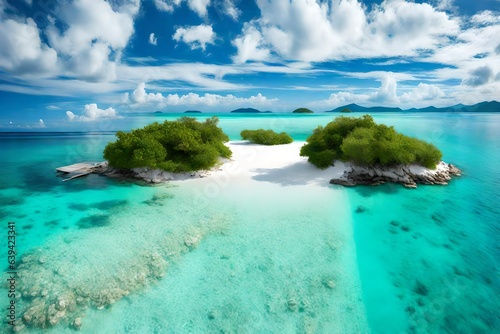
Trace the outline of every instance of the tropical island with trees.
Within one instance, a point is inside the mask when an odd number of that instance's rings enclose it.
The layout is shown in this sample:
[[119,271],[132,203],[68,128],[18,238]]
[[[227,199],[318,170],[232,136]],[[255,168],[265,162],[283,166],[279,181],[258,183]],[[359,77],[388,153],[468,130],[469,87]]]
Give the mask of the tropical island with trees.
[[[317,127],[300,148],[300,156],[307,157],[307,161],[320,169],[326,169],[341,166],[344,172],[341,177],[331,179],[330,183],[351,186],[359,184],[377,185],[387,182],[401,183],[408,187],[415,188],[417,183],[432,184],[447,184],[452,175],[460,175],[460,171],[455,166],[441,162],[442,154],[437,147],[430,143],[398,133],[394,127],[375,123],[370,114],[358,118],[341,116],[324,126]],[[219,119],[215,116],[202,121],[189,117],[182,117],[173,121],[156,122],[128,133],[120,131],[116,132],[117,140],[108,144],[104,150],[104,157],[107,161],[107,165],[101,165],[99,172],[109,176],[121,176],[139,178],[151,183],[155,183],[195,176],[205,177],[209,171],[229,160],[235,147],[229,143],[229,138],[218,125]],[[294,139],[286,132],[277,133],[272,130],[259,129],[251,130],[246,129],[240,132],[242,139],[254,144],[269,146],[290,144]],[[276,156],[280,154],[277,147]]]

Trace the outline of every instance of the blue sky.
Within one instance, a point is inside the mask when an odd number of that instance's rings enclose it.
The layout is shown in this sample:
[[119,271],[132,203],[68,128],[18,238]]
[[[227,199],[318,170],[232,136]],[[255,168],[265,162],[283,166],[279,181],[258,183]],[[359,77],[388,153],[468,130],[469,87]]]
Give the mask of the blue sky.
[[420,1],[398,0],[324,0],[142,0],[0,0],[0,129],[26,129],[77,128],[86,124],[127,118],[130,113],[155,111],[176,112],[192,109],[214,112],[226,112],[239,107],[247,107],[284,112],[305,106],[317,111],[329,110],[350,103],[403,107],[445,106],[460,103],[471,104],[487,100],[500,100],[500,0],[434,0]]

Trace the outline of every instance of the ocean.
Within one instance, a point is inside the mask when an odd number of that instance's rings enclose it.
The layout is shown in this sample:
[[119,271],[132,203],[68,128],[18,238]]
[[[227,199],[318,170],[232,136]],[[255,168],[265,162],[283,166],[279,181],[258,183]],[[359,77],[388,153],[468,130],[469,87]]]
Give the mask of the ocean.
[[[500,206],[500,113],[378,113],[372,115],[377,122],[392,125],[400,132],[432,142],[443,152],[443,160],[460,168],[464,175],[452,180],[448,186],[419,186],[417,190],[390,184],[377,187],[344,188],[327,184],[319,186],[302,183],[300,177],[290,180],[256,177],[241,183],[233,179],[178,182],[160,186],[149,186],[93,175],[63,183],[55,171],[56,167],[83,161],[102,161],[102,149],[115,138],[112,131],[61,133],[0,133],[0,194],[3,247],[0,258],[7,279],[7,222],[15,222],[18,272],[17,291],[25,297],[16,302],[17,317],[29,307],[30,323],[38,322],[37,313],[50,314],[58,323],[49,329],[27,328],[26,333],[74,333],[75,319],[81,320],[81,333],[491,333],[500,331],[500,274]],[[219,114],[220,125],[232,140],[238,140],[242,129],[268,128],[287,132],[297,141],[304,141],[318,125],[325,125],[334,118],[333,114],[294,115],[290,114]],[[131,128],[185,115],[156,114],[132,116]],[[0,304],[7,316],[8,290],[5,286],[0,294]],[[69,305],[58,305],[61,300],[71,300]],[[211,115],[201,114],[195,116],[202,119]]]

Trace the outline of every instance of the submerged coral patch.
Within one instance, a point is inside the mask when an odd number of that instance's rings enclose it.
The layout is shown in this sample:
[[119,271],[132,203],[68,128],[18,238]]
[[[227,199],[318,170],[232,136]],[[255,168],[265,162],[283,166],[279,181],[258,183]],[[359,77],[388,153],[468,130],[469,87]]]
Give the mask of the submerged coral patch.
[[107,200],[109,201],[104,201],[91,205],[93,207],[103,211],[115,209],[119,207],[124,206],[128,204],[128,201],[126,200]]
[[56,219],[52,220],[51,220],[44,223],[45,226],[51,227],[56,226],[60,224],[60,220]]
[[9,196],[1,195],[0,193],[0,206],[4,207],[5,206],[12,206],[19,205],[23,204],[25,200],[23,197],[15,196]]
[[150,199],[143,201],[143,203],[152,206],[161,206],[165,205],[167,201],[175,197],[173,196],[175,195],[168,193],[163,193],[161,194],[156,194]]
[[101,227],[109,225],[111,216],[106,214],[99,213],[81,218],[77,223],[77,226],[82,229],[93,228]]

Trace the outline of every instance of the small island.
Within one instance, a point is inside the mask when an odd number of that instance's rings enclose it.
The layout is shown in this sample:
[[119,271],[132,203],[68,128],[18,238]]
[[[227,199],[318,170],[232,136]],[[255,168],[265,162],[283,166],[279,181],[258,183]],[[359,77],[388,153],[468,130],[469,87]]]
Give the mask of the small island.
[[259,130],[245,130],[241,131],[240,136],[241,134],[242,139],[247,140],[253,143],[263,145],[279,145],[292,143],[293,141],[292,137],[285,132],[277,133],[275,131],[271,130],[257,129]]
[[202,113],[202,111],[194,110],[188,110],[183,112],[187,114],[191,114],[195,113],[198,114]]
[[201,122],[189,117],[183,117],[174,121],[166,121],[161,124],[156,122],[140,129],[136,129],[128,133],[120,131],[116,133],[118,140],[107,144],[104,150],[104,157],[108,163],[100,166],[100,173],[108,176],[129,177],[138,178],[151,183],[158,183],[190,176],[204,176],[204,172],[216,166],[222,159],[231,157],[232,151],[224,144],[230,140],[218,125],[218,118],[214,116]]
[[344,163],[346,170],[340,178],[331,179],[330,183],[351,186],[362,184],[378,185],[387,182],[401,183],[410,188],[415,188],[417,183],[430,184],[447,184],[452,175],[460,175],[460,170],[454,166],[441,161],[442,155],[441,151],[433,145],[424,141],[398,133],[393,127],[375,123],[372,117],[368,115],[358,118],[341,116],[329,123],[325,127],[319,126],[308,139],[306,144],[301,148],[300,155],[308,157],[308,161],[317,167],[323,169],[333,165],[337,161]]
[[303,114],[307,114],[314,113],[313,111],[307,108],[298,108],[291,112],[294,113]]
[[267,113],[273,113],[270,111],[261,111],[257,109],[253,108],[240,108],[230,111],[230,113],[260,113],[258,114]]

